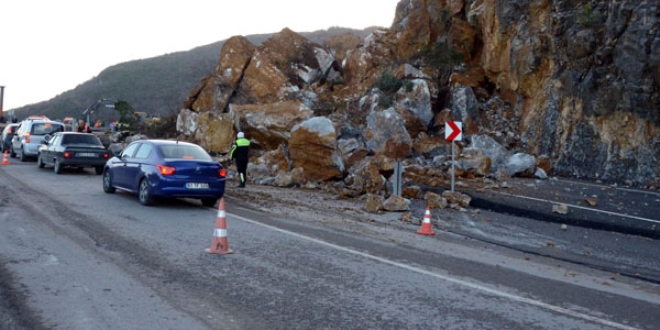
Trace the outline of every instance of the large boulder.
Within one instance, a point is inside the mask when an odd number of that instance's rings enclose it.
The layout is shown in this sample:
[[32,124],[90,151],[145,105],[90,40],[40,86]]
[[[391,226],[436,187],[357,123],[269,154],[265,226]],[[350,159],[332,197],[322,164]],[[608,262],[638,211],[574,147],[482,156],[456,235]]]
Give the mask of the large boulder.
[[529,176],[533,175],[536,168],[536,160],[534,156],[528,154],[522,153],[517,153],[506,158],[504,162],[500,166],[500,170],[507,174],[510,177],[517,176]]
[[367,125],[364,134],[367,150],[373,153],[384,155],[391,158],[400,160],[409,156],[412,150],[412,140],[401,118],[394,108],[390,108],[382,111],[372,111],[367,118]]
[[470,144],[464,150],[479,150],[483,154],[489,157],[491,164],[495,169],[502,163],[507,156],[507,149],[490,136],[486,135],[475,135],[471,137]]
[[214,151],[222,153],[226,153],[230,152],[232,144],[235,138],[234,126],[234,122],[231,116],[227,113],[207,112],[202,112],[197,117],[197,129],[195,133],[196,140],[198,144],[208,151]]
[[230,104],[229,109],[229,113],[237,127],[237,131],[243,131],[250,139],[257,146],[265,150],[272,150],[278,148],[282,143],[286,143],[289,139],[291,131],[295,125],[310,118],[314,113],[302,103],[295,101],[285,101],[283,102],[264,104],[252,104],[246,105]]
[[338,149],[336,140],[337,136],[333,123],[327,118],[323,117],[313,117],[299,124],[295,125],[291,131],[288,143],[291,162],[294,168],[299,167],[304,169],[304,174],[307,179],[324,181],[328,180],[342,178],[344,171],[344,166],[341,155]]
[[242,93],[249,96],[250,103],[271,103],[286,99],[288,95],[294,94],[318,82],[326,79],[330,74],[333,79],[337,79],[339,75],[334,58],[330,52],[289,29],[286,28],[259,46],[249,64],[245,70],[243,79],[240,88]]
[[437,86],[430,82],[434,81],[427,74],[409,64],[400,67],[395,74],[397,78],[409,83],[408,87],[404,86],[397,91],[397,108],[402,108],[406,109],[418,117],[424,128],[429,126],[434,116],[432,109],[432,101],[433,95],[437,94]]
[[183,105],[183,109],[190,109],[197,112],[206,111],[224,111],[233,95],[241,82],[244,71],[254,54],[256,47],[244,37],[240,36],[234,36],[227,40],[221,50],[219,62],[216,66],[213,74],[204,78],[201,82],[190,94],[187,101]]

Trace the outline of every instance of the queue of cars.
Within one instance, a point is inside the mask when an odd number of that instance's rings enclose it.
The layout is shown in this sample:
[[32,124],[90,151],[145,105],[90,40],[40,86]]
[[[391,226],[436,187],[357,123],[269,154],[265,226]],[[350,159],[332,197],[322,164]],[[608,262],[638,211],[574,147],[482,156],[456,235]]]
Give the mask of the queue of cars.
[[102,175],[102,183],[103,191],[110,194],[120,190],[137,195],[140,203],[147,206],[154,205],[157,200],[171,198],[186,198],[199,199],[204,206],[212,207],[224,195],[226,171],[221,164],[213,160],[209,153],[197,144],[165,140],[140,140],[132,142],[117,154],[113,155],[95,134],[65,131],[63,123],[40,119],[26,119],[13,128],[15,132],[8,145],[4,144],[5,135],[3,131],[3,149],[8,148],[12,157],[20,156],[21,161],[26,161],[30,157],[36,158],[38,168],[52,167],[55,174],[63,174],[65,168],[94,168],[97,175]]

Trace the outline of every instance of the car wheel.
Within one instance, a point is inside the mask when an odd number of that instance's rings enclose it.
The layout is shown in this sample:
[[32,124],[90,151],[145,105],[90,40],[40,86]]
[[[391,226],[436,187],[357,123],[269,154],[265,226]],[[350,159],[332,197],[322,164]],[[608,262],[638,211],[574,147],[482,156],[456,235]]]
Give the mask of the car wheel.
[[37,166],[40,168],[44,168],[45,166],[45,165],[42,159],[42,156],[39,154],[37,157]]
[[146,206],[150,206],[154,204],[154,199],[152,195],[151,194],[149,184],[147,180],[148,179],[142,179],[140,182],[138,194],[140,203]]
[[112,179],[111,174],[107,169],[103,174],[103,189],[105,193],[115,193],[117,189],[112,186]]
[[209,199],[201,199],[201,201],[202,205],[207,207],[211,207],[215,206],[216,203],[218,199],[214,199],[213,198]]
[[27,161],[27,157],[24,152],[23,148],[21,148],[20,159],[21,162],[23,162]]
[[56,159],[54,162],[54,173],[59,174],[63,173],[62,172],[63,167],[60,162]]
[[97,166],[96,165],[95,170],[96,175],[100,175],[103,174],[104,169],[103,166]]

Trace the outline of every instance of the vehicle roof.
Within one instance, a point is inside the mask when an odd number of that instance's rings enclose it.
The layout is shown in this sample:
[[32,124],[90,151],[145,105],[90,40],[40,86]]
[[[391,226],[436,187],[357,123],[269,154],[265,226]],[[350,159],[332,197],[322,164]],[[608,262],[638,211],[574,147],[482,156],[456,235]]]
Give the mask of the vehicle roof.
[[53,124],[65,125],[62,123],[57,121],[40,119],[25,119],[24,121],[30,122],[33,123],[49,123]]
[[[78,132],[68,131],[65,131],[61,132],[56,132],[53,134],[70,135],[88,135],[91,133]],[[93,134],[92,134],[92,135],[96,136]]]
[[19,127],[20,125],[21,124],[13,123],[11,124],[9,124],[4,127],[2,131],[3,134],[9,130],[11,128]]
[[138,140],[133,142],[149,142],[155,145],[174,145],[178,144],[185,145],[198,146],[197,144],[181,141],[168,140],[156,139],[148,139],[144,140]]
[[50,120],[49,118],[43,115],[31,115],[27,117],[26,120]]

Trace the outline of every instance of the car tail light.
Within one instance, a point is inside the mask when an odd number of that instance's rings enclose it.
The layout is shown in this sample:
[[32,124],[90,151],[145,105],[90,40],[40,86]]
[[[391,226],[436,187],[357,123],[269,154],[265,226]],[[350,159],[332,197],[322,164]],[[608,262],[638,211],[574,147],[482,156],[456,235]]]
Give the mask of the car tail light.
[[102,156],[102,158],[107,159],[109,158],[109,153],[103,153]]
[[69,152],[64,152],[63,156],[65,157],[63,158],[69,158],[73,156],[73,153]]
[[226,170],[223,168],[222,168],[218,170],[218,173],[221,178],[225,178],[226,176]]
[[156,165],[157,168],[160,174],[165,175],[172,175],[175,173],[176,169],[176,168],[172,166],[162,165]]
[[31,133],[29,132],[27,132],[25,136],[25,143],[30,143],[30,137]]

